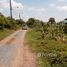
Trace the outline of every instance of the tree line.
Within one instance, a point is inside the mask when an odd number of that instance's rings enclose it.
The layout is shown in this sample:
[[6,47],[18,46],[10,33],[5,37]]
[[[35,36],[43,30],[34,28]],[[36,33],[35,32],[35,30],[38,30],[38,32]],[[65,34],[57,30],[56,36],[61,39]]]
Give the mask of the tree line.
[[[42,35],[41,34],[42,38],[48,37],[52,39],[59,40],[57,39],[64,41],[66,36],[64,35],[67,34],[67,23],[63,22],[65,21],[61,21],[57,23],[56,24],[55,18],[51,18],[53,17],[49,18],[48,22],[44,22],[36,19],[35,18],[31,18],[27,21],[27,25],[31,28],[35,28],[36,30],[40,31]],[[46,36],[45,37],[45,35],[46,35]]]
[[1,30],[6,28],[7,29],[15,29],[15,30],[21,27],[24,22],[22,19],[16,19],[12,18],[12,22],[10,17],[5,17],[1,12],[0,14],[0,28]]
[[[38,67],[67,67],[67,22],[66,18],[64,22],[64,20],[59,22],[57,22],[56,23],[55,18],[51,18],[53,17],[49,18],[48,22],[44,22],[34,18],[30,18],[27,22],[27,26],[28,25],[30,29],[27,35],[28,39],[30,45],[32,50],[34,50],[34,52],[39,53],[38,58],[39,60]],[[40,58],[39,56],[40,54]]]

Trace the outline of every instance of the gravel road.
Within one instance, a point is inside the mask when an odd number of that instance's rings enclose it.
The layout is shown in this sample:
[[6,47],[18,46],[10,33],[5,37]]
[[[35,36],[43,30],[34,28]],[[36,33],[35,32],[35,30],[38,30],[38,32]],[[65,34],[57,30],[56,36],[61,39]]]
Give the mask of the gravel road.
[[19,30],[17,31],[3,40],[1,41],[0,42],[0,67],[36,67],[36,64],[35,61],[36,63],[35,54],[30,51],[28,47],[24,45],[24,40],[26,32],[26,30]]

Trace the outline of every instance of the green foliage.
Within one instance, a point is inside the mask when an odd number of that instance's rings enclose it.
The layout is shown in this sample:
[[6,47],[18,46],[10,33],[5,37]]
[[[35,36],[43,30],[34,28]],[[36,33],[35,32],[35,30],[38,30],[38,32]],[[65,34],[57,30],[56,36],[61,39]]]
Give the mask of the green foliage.
[[22,26],[22,24],[26,23],[21,19],[17,19],[16,21],[18,25]]
[[1,40],[6,37],[10,34],[14,32],[13,30],[5,29],[1,30],[0,31],[0,40]]
[[21,28],[23,23],[24,23],[24,21],[19,19],[17,20],[16,21],[13,17],[12,19],[12,21],[10,17],[5,17],[1,12],[0,14],[0,41],[2,39],[11,33],[15,30],[20,29]]
[[27,24],[30,28],[34,27],[35,22],[36,23],[34,18],[30,18],[29,20],[28,18]]
[[17,19],[19,20],[15,20],[13,17],[12,21],[10,17],[6,17],[0,13],[0,29],[5,29],[3,28],[11,29],[15,29],[15,30],[22,26],[22,25],[24,21]]
[[27,33],[26,37],[27,37],[28,44],[30,45],[31,49],[37,53],[37,55],[40,54],[40,57],[39,55],[37,62],[38,60],[38,67],[67,67],[67,39],[65,39],[65,36],[66,36],[64,32],[64,23],[62,22],[57,23],[48,25],[47,23],[43,23],[42,21],[39,21],[39,24],[37,21],[36,25],[38,25],[34,27],[36,28],[31,28]]
[[49,18],[48,24],[50,25],[51,24],[56,24],[55,18],[51,18],[53,17]]

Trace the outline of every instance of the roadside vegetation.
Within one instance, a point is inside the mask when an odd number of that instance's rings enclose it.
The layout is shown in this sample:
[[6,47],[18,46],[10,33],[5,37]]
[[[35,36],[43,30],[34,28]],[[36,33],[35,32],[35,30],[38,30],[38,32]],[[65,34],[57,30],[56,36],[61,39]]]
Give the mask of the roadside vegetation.
[[11,31],[7,29],[3,29],[5,30],[0,30],[0,40],[4,39],[6,37],[15,31],[13,30],[11,30]]
[[16,30],[20,29],[22,26],[22,24],[25,22],[21,19],[14,19],[13,17],[12,22],[10,17],[5,17],[1,12],[0,14],[0,40],[7,36],[11,33],[15,31]]
[[28,25],[30,29],[28,31],[26,36],[27,40],[27,42],[32,50],[35,52],[36,52],[37,56],[37,64],[38,66],[36,67],[67,67],[67,31],[66,33],[67,29],[67,24],[66,24],[62,21],[61,21],[57,23],[56,22],[54,18],[50,18],[48,22],[46,23],[42,21],[32,18],[30,18],[27,22]]

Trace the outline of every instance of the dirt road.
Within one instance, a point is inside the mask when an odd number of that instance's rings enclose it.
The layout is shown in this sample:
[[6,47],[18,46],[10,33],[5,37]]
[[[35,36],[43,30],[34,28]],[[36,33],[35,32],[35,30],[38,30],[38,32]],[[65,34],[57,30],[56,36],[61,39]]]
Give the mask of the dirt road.
[[18,30],[20,31],[17,31],[3,40],[0,42],[0,67],[36,67],[36,65],[35,60],[36,62],[35,56],[29,49],[28,47],[23,44],[25,35],[26,34],[26,30],[22,31],[23,30]]

